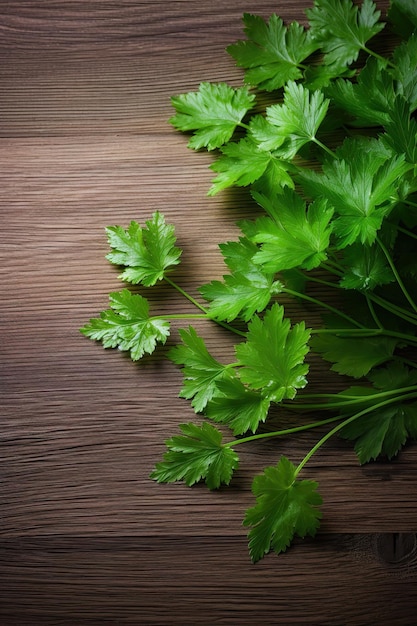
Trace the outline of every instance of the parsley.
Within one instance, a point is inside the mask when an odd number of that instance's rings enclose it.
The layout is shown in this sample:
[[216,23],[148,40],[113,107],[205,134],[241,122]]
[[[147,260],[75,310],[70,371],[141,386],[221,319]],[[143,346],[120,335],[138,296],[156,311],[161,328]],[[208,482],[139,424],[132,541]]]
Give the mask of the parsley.
[[169,482],[184,480],[187,485],[191,486],[203,479],[210,489],[216,489],[222,484],[229,484],[232,477],[233,471],[238,467],[238,456],[232,448],[222,444],[222,435],[220,431],[208,423],[204,423],[200,426],[190,423],[180,425],[181,435],[174,436],[165,442],[168,448],[163,461],[157,465],[151,476],[159,482]]
[[318,483],[308,480],[296,481],[297,469],[286,457],[282,456],[276,467],[266,467],[262,475],[256,477],[253,482],[252,490],[257,499],[257,505],[248,510],[243,521],[244,525],[253,526],[249,532],[249,549],[253,561],[257,561],[272,548],[276,552],[283,552],[290,544],[295,534],[303,538],[307,535],[314,536],[319,526],[321,513],[318,507],[322,503],[322,499],[316,490]]
[[[336,435],[352,442],[360,464],[394,458],[408,441],[417,439],[417,309],[416,294],[417,188],[417,11],[410,0],[393,0],[384,21],[373,0],[364,0],[360,6],[350,0],[315,0],[312,8],[306,10],[307,25],[288,24],[275,14],[267,21],[250,13],[243,16],[245,38],[226,49],[244,71],[244,86],[237,88],[224,84],[201,83],[196,91],[173,97],[172,127],[188,135],[190,148],[212,150],[214,178],[208,194],[214,195],[229,187],[246,187],[255,216],[239,223],[238,239],[218,244],[226,268],[223,276],[199,287],[201,301],[174,281],[182,251],[176,245],[175,230],[158,211],[142,226],[133,220],[127,228],[112,226],[106,229],[110,248],[107,259],[121,270],[119,279],[136,287],[110,294],[110,308],[84,326],[80,332],[106,347],[129,351],[133,361],[155,351],[168,338],[172,319],[188,324],[178,331],[179,339],[167,357],[182,370],[183,382],[178,396],[189,401],[198,421],[180,424],[180,433],[166,440],[166,453],[150,475],[157,482],[183,481],[190,486],[203,480],[212,491],[230,483],[240,461],[235,447],[267,438],[283,437],[319,427],[328,429],[296,464],[284,456],[253,479],[252,490],[256,503],[247,510],[242,524],[248,528],[249,552],[254,563],[270,551],[285,552],[295,537],[314,536],[319,528],[321,497],[316,479],[298,477],[314,454]],[[142,291],[164,281],[194,305],[197,313],[153,314]],[[210,352],[191,322],[195,319],[218,324],[237,337],[230,363],[221,363]],[[309,387],[310,354],[322,357],[324,366],[342,375],[340,392],[319,394]],[[307,304],[304,320],[292,323],[283,308],[288,299]],[[393,51],[382,56],[373,49],[373,42],[383,30],[394,38]],[[285,429],[277,426],[281,409],[296,417]],[[274,421],[263,427],[273,413]],[[345,384],[349,376],[356,384]]]

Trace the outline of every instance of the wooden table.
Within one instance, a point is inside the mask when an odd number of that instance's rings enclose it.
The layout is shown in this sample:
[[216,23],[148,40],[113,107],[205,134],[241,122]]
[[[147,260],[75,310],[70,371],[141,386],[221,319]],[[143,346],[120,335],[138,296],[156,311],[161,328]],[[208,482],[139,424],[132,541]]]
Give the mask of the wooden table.
[[[81,335],[78,328],[108,306],[108,293],[121,288],[116,269],[105,260],[107,246],[104,228],[112,224],[127,225],[132,218],[142,223],[157,209],[175,224],[184,259],[175,279],[195,295],[198,285],[221,276],[223,266],[216,244],[237,237],[235,221],[249,212],[245,192],[228,192],[208,199],[211,155],[194,153],[186,148],[187,140],[166,123],[172,112],[169,96],[195,89],[202,80],[240,85],[243,77],[223,48],[242,37],[242,13],[251,12],[267,17],[276,10],[285,20],[303,19],[302,1],[206,0],[68,0],[3,0],[0,6],[1,44],[1,168],[2,412],[0,558],[0,622],[2,626],[95,625],[246,625],[271,624],[413,626],[417,618],[415,533],[417,525],[417,446],[408,446],[394,462],[359,466],[349,444],[334,440],[306,467],[305,476],[318,480],[325,503],[323,524],[317,539],[301,541],[282,556],[270,555],[254,566],[250,563],[242,520],[245,508],[253,503],[250,488],[253,475],[285,454],[297,462],[317,438],[317,432],[295,439],[261,442],[242,452],[242,465],[231,488],[210,493],[204,486],[158,485],[147,477],[164,450],[163,440],[177,432],[177,423],[194,419],[189,404],[177,397],[182,375],[161,350],[137,365],[119,351],[106,351]],[[230,353],[234,339],[206,323],[197,325],[218,358]],[[168,288],[159,286],[152,301],[161,310],[193,310]],[[317,384],[333,385],[319,368],[312,375]],[[169,346],[178,339],[175,328]]]

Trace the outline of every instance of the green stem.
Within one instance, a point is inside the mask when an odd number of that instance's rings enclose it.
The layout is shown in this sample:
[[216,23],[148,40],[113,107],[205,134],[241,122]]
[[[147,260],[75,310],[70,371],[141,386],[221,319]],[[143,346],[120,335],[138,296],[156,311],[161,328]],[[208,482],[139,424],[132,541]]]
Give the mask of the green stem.
[[417,313],[417,306],[411,297],[402,281],[401,277],[399,275],[394,263],[388,250],[379,238],[377,238],[377,241],[382,250],[385,255],[393,273],[397,281],[400,288],[413,310]]
[[165,281],[178,291],[178,292],[204,313],[208,316],[208,310],[203,306],[190,294],[183,289],[176,283],[166,276],[165,277]]
[[355,336],[364,337],[387,336],[403,340],[410,344],[417,344],[417,337],[403,333],[398,332],[385,329],[369,329],[365,328],[361,329],[360,328],[352,329],[347,328],[343,329],[324,328],[322,329],[314,329],[309,332],[312,334],[334,334],[343,337]]
[[162,319],[166,320],[170,320],[170,319],[174,320],[179,319],[177,320],[198,319],[210,319],[207,314],[161,314],[163,315],[159,315],[151,317],[152,320]]
[[394,70],[396,66],[391,62],[387,59],[372,50],[365,46],[361,46],[362,50],[368,54],[381,61],[389,66]]
[[391,404],[402,401],[415,398],[417,397],[417,392],[412,393],[386,400],[379,403],[371,407],[365,408],[337,425],[319,440],[307,454],[297,467],[295,471],[294,480],[306,464],[319,448],[347,425],[361,417],[373,411]]
[[377,315],[371,299],[367,293],[365,296],[367,302],[368,308],[375,323],[378,328],[383,329],[383,326],[380,321]]
[[417,208],[417,203],[414,202],[408,199],[406,200],[404,200],[403,203],[413,207],[416,208]]
[[[337,283],[332,282],[309,275],[308,278],[309,281],[317,283],[326,286],[337,289],[340,289],[340,285]],[[299,273],[304,277],[306,277],[304,273],[298,270],[298,274]]]
[[358,322],[348,315],[342,312],[336,308],[322,301],[315,298],[299,292],[286,288],[281,291],[298,298],[303,299],[331,311],[332,312],[355,326],[359,328],[364,328],[364,326]]
[[[366,395],[338,394],[303,394],[303,397],[288,404],[284,402],[280,405],[284,408],[291,409],[299,408],[305,410],[323,410],[341,408],[372,401],[411,392],[417,392],[417,385],[410,386]],[[340,401],[329,402],[325,403],[313,403],[303,402],[304,398],[311,399],[323,399],[327,398],[337,400],[339,397]]]
[[[396,227],[398,231],[403,233],[415,239],[417,239],[417,234],[414,233],[410,231],[410,230],[397,225],[397,227]],[[411,206],[415,206],[417,209],[417,205],[414,203],[408,203],[406,204],[411,204]]]
[[[204,313],[204,317],[216,323],[226,329],[242,337],[246,337],[246,333],[235,328],[231,326],[227,323],[222,321],[217,320],[211,316],[208,310],[202,305],[190,294],[183,289],[176,283],[169,278],[165,276],[165,281],[169,284],[175,289],[195,306]],[[183,316],[178,316],[178,320],[181,317],[187,319]],[[202,315],[199,319],[203,319]]]
[[322,149],[329,155],[334,159],[337,159],[337,157],[336,153],[329,148],[319,140],[316,137],[312,137],[311,140],[314,143]]
[[377,295],[373,293],[369,293],[367,297],[374,302],[380,306],[394,315],[403,319],[409,323],[415,325],[417,321],[417,316],[412,313],[407,311],[401,307],[392,303]]
[[414,361],[405,357],[399,356],[400,355],[395,355],[393,358],[397,361],[403,364],[407,365],[412,368],[417,368],[417,362]]
[[330,273],[335,275],[339,277],[343,276],[344,272],[343,268],[335,262],[333,261],[329,261],[329,263],[322,263],[321,267]]
[[228,442],[223,445],[226,447],[232,447],[244,443],[248,443],[257,440],[276,437],[283,436],[315,428],[332,423],[341,419],[341,416],[335,416],[330,418],[307,424],[277,431],[273,431],[266,433],[259,433],[239,439]]

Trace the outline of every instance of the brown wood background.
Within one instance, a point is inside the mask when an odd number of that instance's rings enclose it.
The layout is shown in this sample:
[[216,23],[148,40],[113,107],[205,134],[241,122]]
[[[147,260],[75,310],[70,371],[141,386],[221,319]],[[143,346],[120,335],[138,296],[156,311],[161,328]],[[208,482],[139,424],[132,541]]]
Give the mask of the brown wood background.
[[[223,268],[216,244],[236,237],[235,220],[247,214],[248,206],[244,192],[226,192],[213,199],[205,197],[212,175],[208,168],[211,156],[186,150],[187,139],[169,127],[170,96],[192,90],[203,80],[241,84],[241,74],[223,48],[242,37],[241,17],[245,11],[267,16],[276,11],[286,20],[303,19],[303,1],[209,0],[67,0],[3,0],[0,4],[1,268],[1,413],[0,624],[4,626],[140,624],[148,625],[274,624],[410,626],[416,623],[417,446],[408,446],[395,461],[359,467],[349,444],[333,440],[306,468],[305,475],[318,480],[325,502],[322,529],[317,539],[300,542],[282,556],[270,555],[255,566],[250,563],[242,517],[251,500],[251,477],[284,453],[297,463],[317,438],[317,432],[294,439],[260,442],[241,451],[241,467],[231,488],[211,493],[201,486],[157,485],[147,477],[164,450],[163,440],[176,432],[178,423],[194,418],[189,405],[176,397],[182,380],[179,371],[163,357],[164,349],[136,366],[121,352],[105,350],[80,335],[77,329],[107,306],[109,292],[121,288],[115,269],[106,260],[105,226],[146,220],[157,209],[175,224],[184,259],[175,279],[195,295],[197,286],[221,275]],[[207,324],[197,325],[218,358],[229,358],[234,338]],[[193,310],[163,285],[150,295],[160,310]],[[336,389],[337,382],[312,361],[312,385]]]

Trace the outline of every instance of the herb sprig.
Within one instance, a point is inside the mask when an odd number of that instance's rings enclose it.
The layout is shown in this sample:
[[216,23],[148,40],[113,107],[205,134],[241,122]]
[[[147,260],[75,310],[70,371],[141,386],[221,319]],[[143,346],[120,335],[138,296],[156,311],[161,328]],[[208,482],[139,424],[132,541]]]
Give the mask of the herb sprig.
[[[212,356],[192,324],[179,331],[180,343],[169,351],[169,358],[183,370],[183,385],[179,395],[188,400],[202,421],[179,424],[180,433],[166,440],[167,451],[150,476],[158,482],[184,481],[188,486],[203,480],[211,490],[229,483],[239,463],[238,447],[263,438],[280,437],[319,427],[330,427],[297,465],[284,456],[253,479],[254,506],[247,510],[243,523],[249,527],[249,552],[254,563],[270,551],[284,552],[296,536],[314,536],[320,524],[322,500],[315,481],[298,478],[309,459],[335,434],[353,442],[360,464],[381,457],[392,459],[409,439],[417,439],[417,302],[416,298],[417,180],[417,9],[405,0],[392,0],[385,22],[373,1],[364,0],[360,7],[349,0],[315,0],[313,7],[306,10],[307,27],[295,22],[287,26],[276,14],[267,21],[256,15],[244,14],[245,38],[226,49],[244,71],[245,84],[237,89],[225,84],[202,83],[197,91],[172,97],[175,113],[169,122],[177,129],[190,135],[189,148],[218,151],[211,167],[216,174],[208,194],[214,195],[231,186],[247,187],[254,203],[256,218],[239,222],[240,238],[219,245],[227,271],[222,279],[200,286],[201,303],[171,278],[182,253],[176,246],[174,227],[157,211],[143,227],[133,220],[127,229],[117,226],[108,227],[109,261],[122,268],[123,282],[150,287],[163,279],[197,307],[196,314],[151,315],[146,298],[127,289],[110,294],[110,308],[80,329],[87,337],[129,352],[134,361],[152,352],[169,337],[171,319],[205,319],[237,334],[233,361],[224,365]],[[307,393],[309,367],[306,357],[310,351],[318,353],[337,373],[354,378],[355,383],[339,393]],[[323,323],[317,327],[290,322],[280,301],[281,294],[314,304],[323,312]],[[294,411],[294,425],[265,433],[261,428],[273,405]],[[316,283],[347,296],[344,307],[311,296],[308,285]],[[373,49],[372,40],[384,29],[396,37],[394,50],[384,57]],[[267,90],[275,100],[260,113],[257,97]],[[298,411],[316,416],[310,424],[300,420]],[[224,441],[224,427],[230,428],[230,440]]]

